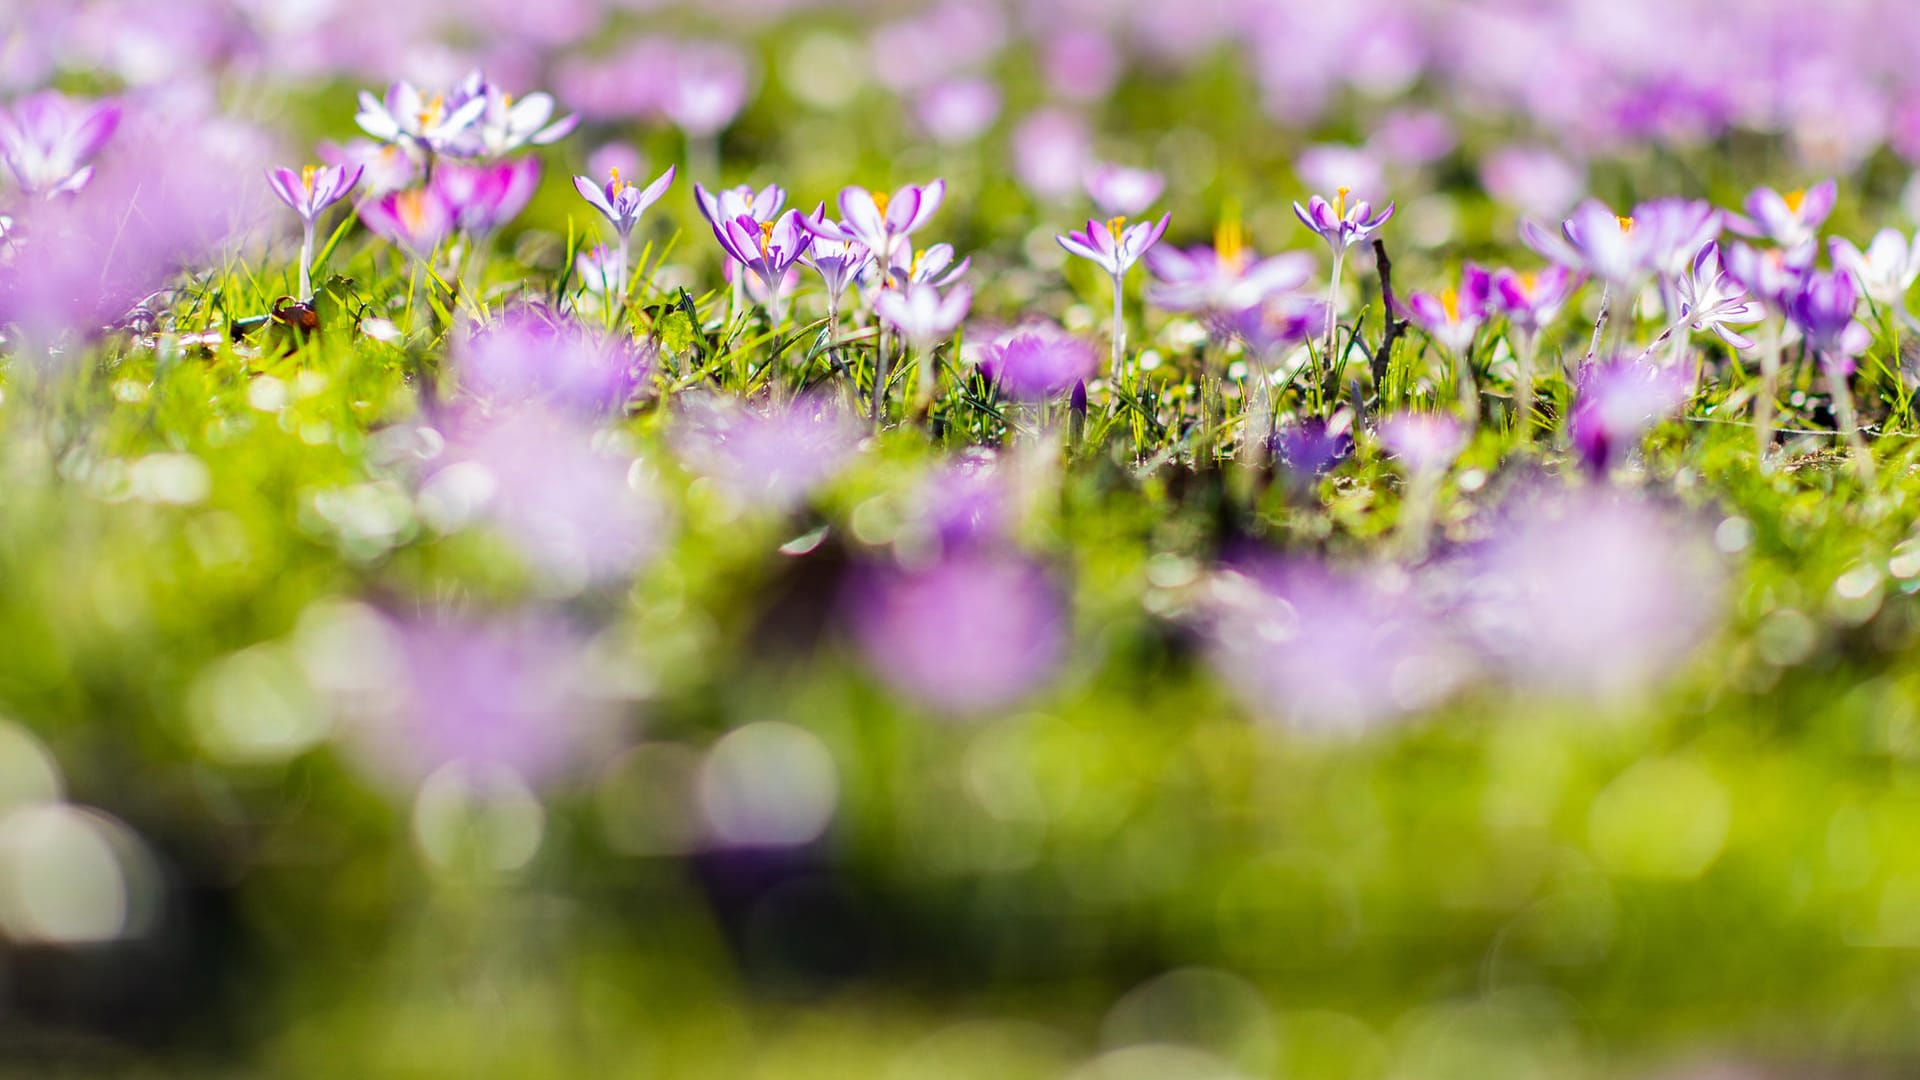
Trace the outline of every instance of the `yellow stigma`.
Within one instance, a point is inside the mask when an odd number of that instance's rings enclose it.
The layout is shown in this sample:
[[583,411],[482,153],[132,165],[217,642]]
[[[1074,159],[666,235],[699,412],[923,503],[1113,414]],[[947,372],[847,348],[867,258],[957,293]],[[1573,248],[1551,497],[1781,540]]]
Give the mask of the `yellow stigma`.
[[619,167],[610,167],[610,186],[615,196],[626,190],[630,185],[622,179]]
[[1538,289],[1538,274],[1533,272],[1524,272],[1517,277],[1523,295],[1531,298]]
[[304,190],[309,196],[314,192],[315,179],[317,170],[315,166],[309,165],[302,168],[302,182]]
[[1350,187],[1338,187],[1336,194],[1336,198],[1334,202],[1334,213],[1337,218],[1345,219],[1346,213],[1346,201],[1351,192]]
[[1447,289],[1440,294],[1440,300],[1450,322],[1460,322],[1459,303],[1459,296],[1457,290]]
[[1782,196],[1784,202],[1789,212],[1798,215],[1806,197],[1806,193],[1804,189],[1789,192]]
[[1243,266],[1246,259],[1245,234],[1240,222],[1236,220],[1222,222],[1217,228],[1215,238],[1215,248],[1218,261],[1222,267],[1231,270],[1238,270]]
[[774,231],[774,224],[770,222],[760,224],[760,234],[759,249],[763,258],[769,257],[770,242]]
[[502,93],[502,101],[503,107],[510,109],[514,102],[514,96],[510,93]]
[[1117,243],[1121,240],[1123,231],[1127,223],[1127,218],[1123,216],[1111,218],[1106,224],[1113,238]]
[[1629,216],[1618,216],[1617,221],[1620,229],[1624,234],[1631,234],[1635,226],[1635,221],[1633,217]]
[[889,196],[883,192],[876,192],[872,194],[872,198],[878,213],[883,218],[886,216],[889,204]]
[[438,121],[444,110],[444,97],[440,95],[435,95],[418,115],[419,126],[423,129],[433,126]]
[[917,277],[926,253],[924,249],[914,252],[910,262],[909,271],[909,279]]

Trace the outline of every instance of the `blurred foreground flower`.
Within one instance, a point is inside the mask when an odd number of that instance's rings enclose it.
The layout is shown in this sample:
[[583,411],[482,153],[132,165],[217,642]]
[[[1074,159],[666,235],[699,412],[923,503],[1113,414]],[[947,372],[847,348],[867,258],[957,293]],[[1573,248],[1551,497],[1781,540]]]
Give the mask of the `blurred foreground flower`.
[[1098,368],[1098,353],[1092,344],[1069,334],[1055,325],[1042,323],[1025,326],[1001,335],[985,347],[979,362],[980,369],[1009,396],[1026,401],[1045,401],[1065,393],[1077,385],[1094,377]]
[[89,102],[73,99],[57,91],[46,90],[25,97],[0,113],[0,155],[26,195],[50,197],[74,193],[85,187],[95,172],[91,162],[119,126],[122,110],[112,102]]
[[959,716],[975,716],[1007,709],[1046,684],[1064,658],[1067,641],[1064,605],[1059,589],[1041,566],[1022,557],[969,549],[945,555],[927,568],[872,567],[859,575],[846,598],[852,630],[875,674],[897,692],[941,712]]
[[1634,447],[1652,426],[1676,413],[1692,393],[1691,379],[1685,370],[1677,366],[1660,366],[1641,360],[1618,359],[1584,368],[1575,389],[1575,402],[1569,423],[1573,445],[1582,462],[1593,472],[1603,473]]
[[852,417],[833,397],[805,396],[791,403],[758,405],[716,397],[686,399],[668,435],[678,457],[689,470],[704,477],[738,506],[765,513],[787,513],[832,478],[856,455],[862,431]]
[[1632,495],[1604,488],[1532,495],[1507,509],[1486,542],[1463,556],[1461,571],[1470,577],[1463,617],[1494,666],[1523,687],[1557,690],[1572,695],[1615,698],[1643,691],[1684,664],[1716,628],[1725,569],[1709,540],[1687,520]]

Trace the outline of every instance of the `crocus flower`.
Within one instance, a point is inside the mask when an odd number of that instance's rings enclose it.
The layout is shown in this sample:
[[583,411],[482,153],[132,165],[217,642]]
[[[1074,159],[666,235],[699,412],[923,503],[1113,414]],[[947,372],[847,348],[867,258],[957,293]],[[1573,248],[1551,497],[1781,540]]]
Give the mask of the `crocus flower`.
[[424,154],[466,156],[463,152],[473,148],[468,129],[480,119],[488,104],[485,97],[468,97],[456,106],[450,106],[445,95],[426,96],[409,82],[398,81],[391,85],[383,98],[376,98],[369,92],[361,91],[356,123],[366,134],[379,141],[396,144]]
[[1296,201],[1294,207],[1297,217],[1311,230],[1326,241],[1337,257],[1343,256],[1351,245],[1365,242],[1394,215],[1395,206],[1391,203],[1375,214],[1369,202],[1361,200],[1349,207],[1346,200],[1352,189],[1341,187],[1331,203],[1315,194],[1304,208]]
[[1830,179],[1809,189],[1780,193],[1765,187],[1758,188],[1749,195],[1744,204],[1745,215],[1729,215],[1727,221],[1729,227],[1741,235],[1770,240],[1784,248],[1796,248],[1814,241],[1821,226],[1833,210],[1837,197],[1837,182]]
[[118,127],[122,113],[115,103],[81,101],[50,90],[31,94],[0,113],[0,156],[27,195],[51,197],[76,192],[85,186],[95,172],[91,162]]
[[300,296],[312,296],[311,266],[314,250],[316,220],[323,211],[347,195],[360,180],[363,169],[358,165],[350,167],[328,166],[319,168],[308,166],[299,173],[284,167],[269,170],[268,179],[274,193],[300,217],[303,227],[303,242],[300,259]]
[[578,126],[579,117],[573,114],[554,122],[555,102],[546,92],[535,92],[519,97],[506,93],[475,70],[448,96],[447,109],[457,115],[471,100],[482,100],[484,107],[472,124],[460,136],[456,156],[498,158],[526,146],[550,145],[567,136]]
[[1904,312],[1906,296],[1920,275],[1920,234],[1911,239],[1897,230],[1887,228],[1877,233],[1864,252],[1845,238],[1832,238],[1829,247],[1833,264],[1851,275],[1864,293],[1878,306]]
[[1670,280],[1684,274],[1702,248],[1719,236],[1726,216],[1706,199],[1651,199],[1633,208],[1634,230],[1640,233],[1647,248],[1647,260],[1657,274]]
[[1585,168],[1546,148],[1529,146],[1509,146],[1493,152],[1481,161],[1479,175],[1483,186],[1491,196],[1530,217],[1557,217],[1573,207],[1586,188]]
[[1014,175],[1021,185],[1037,199],[1045,201],[1063,200],[1080,187],[1085,169],[1092,158],[1092,144],[1085,120],[1072,111],[1049,107],[1030,114],[1015,129],[1010,140]]
[[844,188],[839,197],[841,219],[837,224],[822,219],[811,224],[817,234],[828,239],[860,242],[885,265],[891,265],[898,242],[916,232],[930,220],[943,201],[945,192],[944,180],[937,179],[925,185],[906,185],[890,196],[855,186]]
[[875,314],[916,348],[927,349],[950,336],[965,317],[971,305],[972,291],[963,283],[952,288],[943,297],[937,287],[930,285],[912,285],[884,290],[874,303]]
[[1859,302],[1859,292],[1852,276],[1843,270],[1829,272],[1816,270],[1806,274],[1798,291],[1788,299],[1786,313],[1792,323],[1804,336],[1810,349],[1821,355],[1826,362],[1850,366],[1862,343],[1856,335],[1854,317]]
[[1463,266],[1461,284],[1458,289],[1447,289],[1437,295],[1417,292],[1410,295],[1406,305],[1411,318],[1444,348],[1457,356],[1469,350],[1480,327],[1484,323],[1492,290],[1492,278],[1484,269],[1469,263]]
[[825,206],[821,203],[809,218],[810,224],[802,222],[815,237],[802,258],[802,263],[815,270],[821,277],[827,292],[830,311],[836,318],[846,289],[862,275],[873,262],[872,254],[859,242],[823,239],[819,234],[822,230],[814,227],[825,221]]
[[1640,360],[1617,359],[1584,367],[1575,389],[1575,402],[1569,425],[1573,446],[1588,469],[1602,474],[1628,452],[1654,424],[1676,413],[1691,394],[1691,377],[1679,365],[1656,365]]
[[775,299],[774,320],[780,319],[778,292],[780,284],[790,270],[807,251],[814,238],[802,225],[803,217],[798,211],[790,210],[774,221],[761,223],[746,213],[714,229],[715,234],[723,248],[740,266],[754,273]]
[[1576,275],[1563,266],[1556,266],[1540,272],[1521,272],[1506,268],[1495,270],[1492,280],[1492,311],[1507,317],[1511,324],[1523,333],[1534,334],[1554,320],[1580,282]]
[[698,140],[710,139],[730,125],[746,102],[749,92],[750,74],[743,56],[732,46],[683,43],[674,52],[660,109],[672,123],[691,138]]
[[605,335],[567,314],[536,304],[516,304],[477,328],[468,328],[456,338],[452,353],[463,387],[499,406],[534,402],[587,417],[603,414],[626,403],[645,383],[655,358],[647,348],[624,335]]
[[1549,231],[1530,221],[1521,221],[1520,235],[1527,245],[1550,261],[1569,270],[1598,278],[1609,286],[1625,288],[1640,280],[1652,270],[1653,259],[1647,235],[1639,230],[1634,218],[1618,216],[1603,203],[1591,199],[1579,204],[1557,233]]
[[1165,310],[1227,316],[1254,307],[1273,296],[1298,290],[1310,280],[1313,272],[1313,258],[1302,252],[1285,252],[1260,260],[1245,247],[1244,235],[1237,225],[1222,225],[1216,234],[1215,246],[1186,249],[1153,247],[1144,258],[1157,281],[1148,288],[1148,300]]
[[1244,342],[1253,361],[1267,368],[1276,366],[1284,351],[1298,345],[1323,326],[1327,316],[1324,302],[1289,293],[1276,293],[1252,306],[1233,313],[1224,320],[1227,329]]
[[1071,254],[1087,259],[1105,271],[1118,284],[1131,268],[1164,234],[1170,219],[1169,213],[1156,222],[1143,222],[1129,226],[1125,217],[1116,217],[1104,223],[1089,220],[1084,232],[1060,236],[1056,238],[1061,247]]
[[1756,343],[1731,328],[1759,322],[1764,316],[1764,311],[1725,269],[1717,243],[1709,243],[1700,249],[1689,272],[1675,282],[1680,311],[1679,318],[1694,332],[1712,332],[1733,348],[1744,350],[1754,348]]
[[786,193],[780,186],[770,184],[756,192],[749,185],[709,192],[695,182],[694,189],[697,206],[712,227],[719,229],[726,223],[746,215],[759,223],[772,222],[785,205]]
[[489,235],[519,215],[530,201],[539,183],[541,168],[538,158],[526,157],[510,161],[480,165],[448,164],[435,171],[431,186],[453,212],[456,228],[473,236]]
[[1166,179],[1158,172],[1103,162],[1089,170],[1085,179],[1086,192],[1102,213],[1112,217],[1134,217],[1143,214],[1163,193]]
[[896,251],[890,275],[892,281],[899,286],[923,284],[944,288],[960,280],[970,267],[971,259],[967,258],[955,262],[955,251],[951,245],[943,242],[918,251],[910,252],[904,247]]
[[1759,248],[1736,241],[1722,248],[1721,256],[1727,271],[1752,297],[1783,316],[1790,299],[1799,292],[1806,275],[1812,271],[1817,250],[1812,244],[1793,249],[1777,248]]
[[1039,564],[1019,556],[964,549],[921,569],[870,568],[856,577],[845,602],[855,638],[875,674],[897,692],[946,714],[965,717],[1005,710],[1041,688],[1056,671],[1067,649],[1065,601],[1059,587]]
[[1098,352],[1089,342],[1071,335],[1054,325],[1041,323],[1023,327],[999,336],[985,347],[979,361],[980,369],[1007,394],[1020,400],[1041,401],[1053,398],[1094,377],[1098,367]]
[[637,187],[623,178],[618,168],[611,169],[609,179],[604,186],[595,184],[588,176],[575,176],[574,183],[581,196],[595,209],[604,215],[619,234],[624,246],[643,213],[659,200],[671,186],[676,174],[676,168],[670,165],[667,170],[644,188]]
[[359,211],[362,222],[375,233],[407,250],[417,258],[426,259],[456,228],[455,211],[437,189],[429,187],[398,192],[361,204]]

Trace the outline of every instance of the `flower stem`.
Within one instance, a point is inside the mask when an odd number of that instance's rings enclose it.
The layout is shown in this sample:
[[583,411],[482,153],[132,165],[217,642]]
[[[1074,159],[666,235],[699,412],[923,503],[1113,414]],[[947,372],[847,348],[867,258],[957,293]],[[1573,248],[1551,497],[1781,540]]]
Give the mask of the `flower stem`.
[[300,258],[300,300],[311,300],[313,293],[311,274],[315,237],[315,226],[313,221],[309,220],[305,222],[302,248]]
[[[1330,281],[1327,303],[1325,336],[1321,362],[1327,371],[1332,370],[1337,324],[1337,303],[1345,256],[1344,248],[1335,252]],[[1314,396],[1316,405],[1322,404],[1321,399],[1324,374],[1317,366],[1314,373]]]
[[1113,287],[1112,357],[1111,362],[1112,376],[1116,382],[1124,386],[1127,381],[1123,378],[1126,337],[1123,304],[1123,276],[1116,274],[1112,277]]
[[1840,365],[1823,357],[1838,420],[1851,450],[1852,462],[1862,484],[1871,484],[1876,473],[1871,453],[1858,426],[1857,416],[1847,374]]

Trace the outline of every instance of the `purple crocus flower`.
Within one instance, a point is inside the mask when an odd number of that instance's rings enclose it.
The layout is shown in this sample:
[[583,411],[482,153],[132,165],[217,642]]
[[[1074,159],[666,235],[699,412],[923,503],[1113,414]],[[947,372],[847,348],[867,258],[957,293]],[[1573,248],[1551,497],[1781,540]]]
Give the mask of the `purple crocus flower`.
[[1540,272],[1522,272],[1504,268],[1494,271],[1492,281],[1491,310],[1506,317],[1515,328],[1525,333],[1534,334],[1553,321],[1580,283],[1580,279],[1566,267],[1556,266]]
[[449,95],[446,107],[450,114],[459,114],[471,100],[482,100],[484,107],[469,127],[457,137],[458,146],[453,156],[498,158],[524,147],[550,145],[569,135],[578,126],[579,116],[571,115],[556,121],[552,119],[556,107],[553,98],[545,92],[535,92],[519,97],[506,93],[475,70]]
[[1596,474],[1611,468],[1654,424],[1678,412],[1691,394],[1691,376],[1678,365],[1661,366],[1638,360],[1618,359],[1584,368],[1575,389],[1575,402],[1569,425],[1573,446],[1585,465]]
[[971,266],[971,258],[965,258],[955,262],[956,253],[952,245],[944,242],[911,253],[905,248],[897,249],[889,277],[894,284],[901,286],[921,284],[945,288],[960,280]]
[[269,183],[276,195],[300,217],[303,227],[303,242],[300,258],[300,297],[312,297],[311,271],[317,218],[327,208],[346,196],[360,180],[363,170],[361,166],[305,167],[299,174],[283,166],[267,172]]
[[1698,253],[1719,236],[1723,226],[1724,214],[1706,201],[1677,198],[1662,198],[1640,204],[1634,210],[1634,230],[1644,245],[1649,267],[1658,275],[1664,288],[1688,272]]
[[1879,230],[1864,252],[1847,239],[1835,237],[1830,241],[1829,250],[1834,266],[1849,273],[1862,290],[1877,306],[1904,313],[1906,309],[1906,297],[1916,280],[1920,280],[1920,235],[1911,238],[1897,230],[1889,228]]
[[822,219],[811,224],[816,234],[827,239],[858,242],[874,253],[883,265],[891,265],[899,241],[912,235],[929,221],[944,200],[945,180],[937,179],[925,185],[906,185],[891,195],[855,186],[844,188],[839,197],[841,220],[836,224]]
[[1060,246],[1070,253],[1093,262],[1114,279],[1116,286],[1131,268],[1163,235],[1170,220],[1170,213],[1155,222],[1143,222],[1129,226],[1125,217],[1116,217],[1104,223],[1089,220],[1084,232],[1055,237]]
[[618,168],[612,168],[607,183],[603,186],[595,184],[588,176],[575,176],[574,183],[581,196],[611,223],[625,245],[642,214],[659,200],[671,186],[676,174],[676,168],[671,166],[644,188],[639,188],[624,179]]
[[1797,295],[1806,276],[1812,271],[1817,249],[1813,244],[1795,248],[1759,248],[1735,241],[1722,248],[1721,257],[1726,270],[1750,295],[1777,313],[1784,315],[1791,298]]
[[1548,149],[1529,146],[1511,146],[1495,151],[1482,160],[1479,171],[1481,182],[1491,196],[1531,217],[1556,217],[1571,209],[1586,189],[1585,168]]
[[1046,685],[1067,653],[1065,598],[1045,568],[1023,557],[968,549],[948,554],[926,568],[873,567],[856,577],[845,602],[854,637],[876,676],[904,696],[946,714],[963,717],[994,713],[1011,707]]
[[711,226],[717,230],[725,224],[743,216],[750,217],[757,223],[772,222],[785,205],[786,192],[777,185],[770,184],[756,192],[749,185],[709,192],[696,182],[694,188],[697,206]]
[[926,349],[951,336],[964,319],[971,305],[972,291],[965,283],[953,287],[943,296],[937,287],[927,284],[884,289],[874,303],[875,314],[917,349]]
[[1606,204],[1590,199],[1581,203],[1556,234],[1530,221],[1521,221],[1520,234],[1525,243],[1548,260],[1571,271],[1596,277],[1611,287],[1627,288],[1653,270],[1653,257],[1647,234],[1639,229],[1634,218],[1618,216]]
[[858,242],[825,239],[820,235],[825,229],[825,206],[821,203],[803,224],[814,237],[802,259],[803,264],[815,270],[821,277],[827,292],[830,312],[836,320],[841,302],[848,287],[861,277],[873,263],[872,253]]
[[487,108],[485,97],[470,97],[451,107],[445,95],[426,96],[410,82],[398,81],[391,85],[383,98],[376,98],[369,92],[361,91],[356,123],[366,134],[379,141],[402,146],[412,151],[432,155],[462,156],[475,145],[470,138],[469,128],[478,121]]
[[1859,291],[1851,275],[1845,271],[1816,271],[1808,273],[1802,280],[1799,290],[1787,300],[1786,313],[1793,326],[1801,332],[1810,348],[1822,357],[1823,361],[1850,370],[1853,357],[1860,351],[1863,343],[1855,330],[1854,316],[1859,304]]
[[1215,246],[1186,249],[1154,247],[1145,257],[1149,269],[1158,280],[1148,288],[1148,300],[1163,309],[1226,317],[1259,305],[1271,297],[1296,291],[1306,285],[1313,275],[1313,259],[1303,252],[1284,252],[1265,259],[1256,258],[1246,247],[1243,233],[1237,225],[1222,225],[1216,234]]
[[1054,324],[1036,323],[999,335],[983,349],[979,362],[980,369],[1009,396],[1026,401],[1045,401],[1072,390],[1075,386],[1096,376],[1099,360],[1098,353],[1093,344],[1069,334]]
[[578,254],[575,261],[575,273],[586,290],[609,300],[623,295],[627,287],[629,272],[627,252],[623,246],[598,245]]
[[1463,265],[1460,288],[1444,290],[1437,295],[1417,292],[1409,296],[1406,304],[1410,317],[1438,343],[1458,358],[1469,350],[1479,329],[1485,321],[1492,292],[1492,277],[1483,269],[1470,263]]
[[1051,107],[1038,110],[1026,117],[1014,130],[1011,141],[1014,174],[1022,186],[1037,199],[1047,201],[1065,199],[1081,185],[1084,171],[1092,157],[1091,137],[1085,120],[1075,112]]
[[1791,191],[1783,194],[1766,187],[1756,188],[1744,202],[1745,215],[1728,215],[1727,226],[1743,236],[1770,240],[1784,248],[1797,248],[1813,242],[1817,237],[1819,229],[1831,213],[1837,200],[1837,182],[1829,179],[1809,189]]
[[397,192],[360,204],[359,212],[360,219],[370,230],[424,260],[455,230],[457,222],[454,209],[435,187]]
[[457,229],[477,237],[489,235],[519,215],[530,201],[538,186],[542,166],[537,158],[527,157],[493,164],[447,164],[436,170],[431,185],[452,211]]
[[77,192],[87,184],[95,171],[91,163],[119,125],[122,113],[117,103],[75,100],[57,91],[48,90],[29,95],[0,113],[0,156],[27,195],[50,197]]
[[1286,350],[1298,345],[1323,326],[1328,316],[1324,302],[1288,293],[1278,293],[1257,304],[1234,313],[1225,319],[1226,328],[1244,342],[1253,362],[1270,370],[1278,364]]
[[1694,332],[1712,332],[1732,348],[1743,350],[1755,348],[1755,342],[1732,329],[1760,321],[1765,313],[1725,268],[1718,244],[1710,242],[1700,249],[1689,272],[1679,277],[1675,283],[1677,299],[1680,306],[1679,318]]
[[1394,215],[1395,207],[1391,202],[1376,214],[1367,200],[1359,200],[1349,207],[1346,201],[1352,190],[1342,186],[1337,191],[1335,200],[1330,202],[1318,195],[1312,196],[1304,208],[1296,201],[1294,208],[1298,219],[1328,244],[1337,257],[1342,257],[1351,245],[1365,242]]
[[1331,422],[1315,417],[1273,432],[1268,441],[1268,448],[1282,464],[1299,477],[1317,477],[1331,470],[1347,459],[1353,451],[1354,441],[1351,431],[1351,415],[1343,411],[1336,414]]
[[773,313],[776,323],[782,316],[778,300],[780,284],[794,265],[805,255],[815,236],[801,225],[805,219],[798,211],[790,210],[774,221],[762,223],[745,213],[715,228],[715,236],[729,256],[742,267],[754,273],[775,300]]
[[1090,168],[1085,179],[1086,192],[1102,213],[1111,217],[1136,217],[1144,213],[1161,195],[1165,188],[1165,177],[1157,172],[1108,163],[1103,163]]

